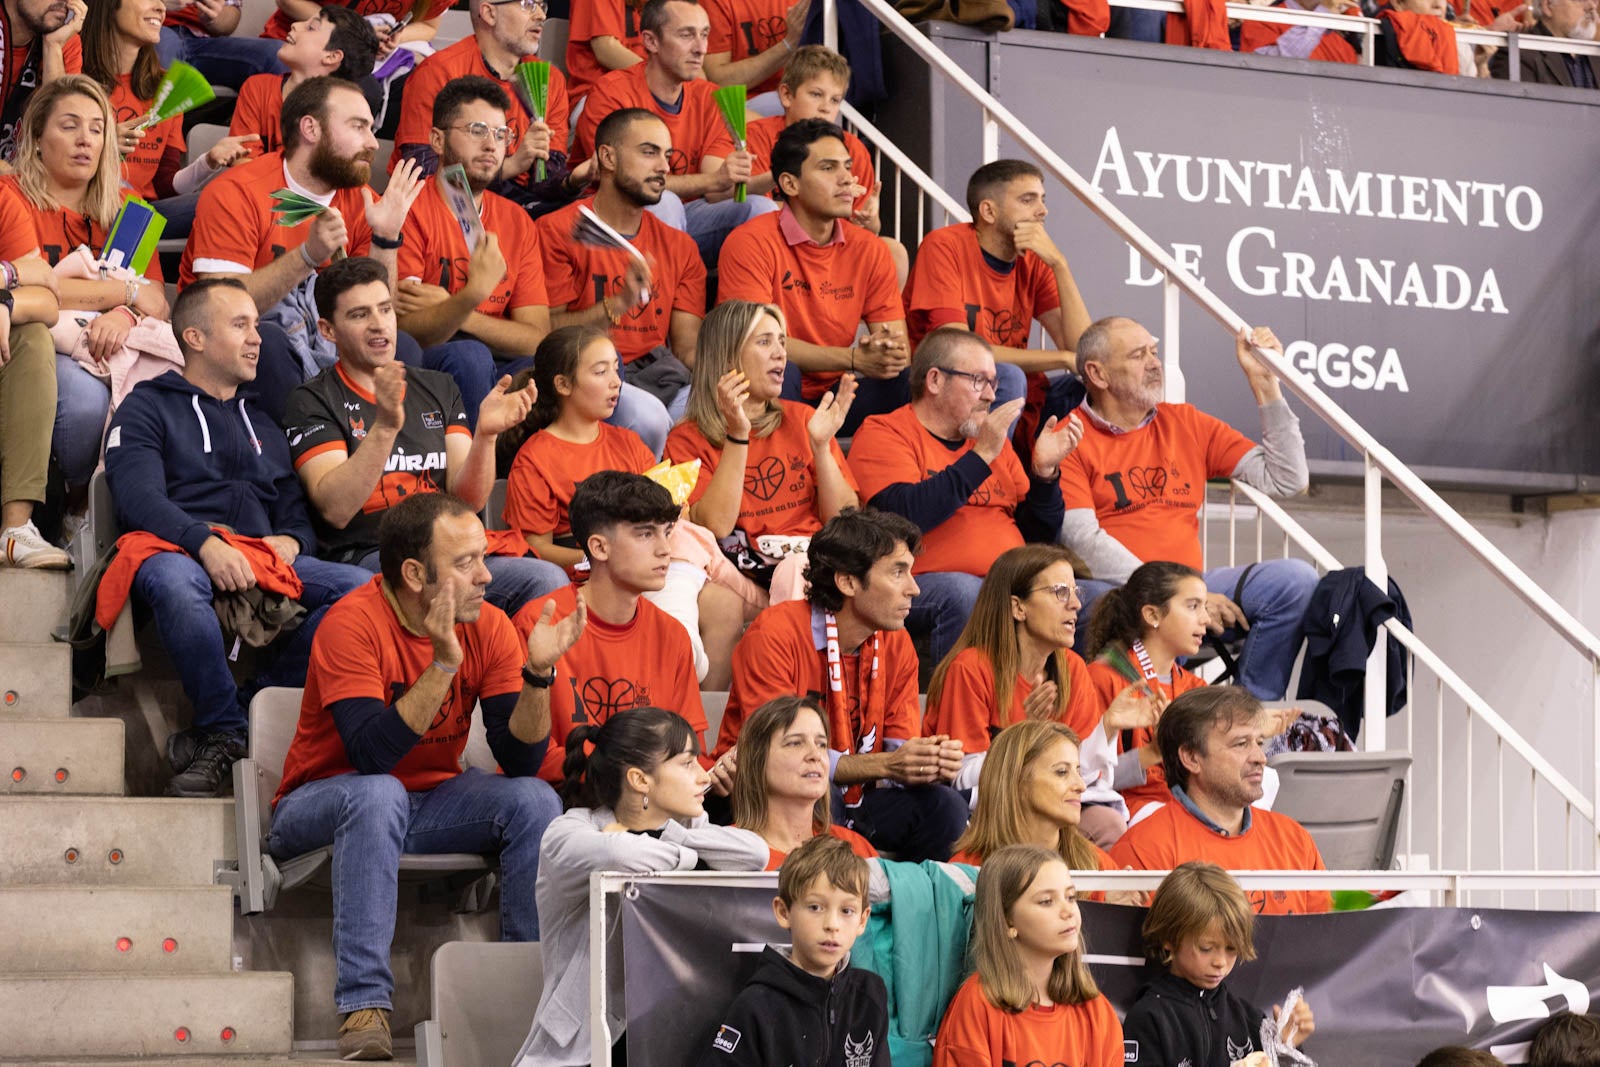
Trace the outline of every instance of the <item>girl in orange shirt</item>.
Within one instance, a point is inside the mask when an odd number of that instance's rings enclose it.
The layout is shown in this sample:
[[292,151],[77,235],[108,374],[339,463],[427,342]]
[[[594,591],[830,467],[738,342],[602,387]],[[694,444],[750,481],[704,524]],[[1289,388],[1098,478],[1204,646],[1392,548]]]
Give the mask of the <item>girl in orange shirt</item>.
[[[1198,653],[1207,630],[1206,585],[1199,573],[1184,564],[1152,561],[1137,568],[1121,588],[1109,591],[1096,603],[1089,629],[1090,675],[1102,696],[1108,699],[1131,683],[1148,688],[1160,708],[1181,693],[1206,683],[1180,665],[1177,660]],[[1121,733],[1122,757],[1113,765],[1091,766],[1086,776],[1090,782],[1087,802],[1112,805],[1125,818],[1132,818],[1146,803],[1171,801],[1151,723]],[[1097,837],[1103,848],[1120,836],[1125,824],[1109,839]]]
[[[586,574],[585,552],[572,541],[568,509],[577,483],[602,469],[641,474],[656,464],[654,454],[633,431],[607,423],[621,395],[620,361],[615,347],[602,327],[566,326],[551,332],[535,351],[532,375],[539,397],[521,430],[532,431],[522,442],[508,434],[498,445],[516,449],[508,477],[504,522],[524,536],[540,557],[565,567],[576,578]],[[673,529],[673,559],[664,590],[645,591],[647,597],[683,624],[695,647],[697,672],[704,689],[720,690],[728,688],[732,650],[744,626],[766,603],[765,594],[724,560],[709,532],[682,520]]]
[[846,828],[830,823],[831,780],[827,723],[820,706],[811,698],[783,695],[758,707],[744,722],[737,747],[727,753],[711,768],[714,790],[727,792],[730,778],[735,825],[759,834],[768,844],[772,853],[767,870],[778,870],[788,853],[813,837],[827,834],[845,840],[856,854],[869,859],[879,854],[865,838]]
[[1056,851],[1031,845],[1013,845],[997,851],[982,867],[977,881],[971,951],[976,972],[960,987],[947,1009],[934,1044],[933,1067],[987,1067],[1034,1062],[1082,1067],[1120,1067],[1124,1060],[1122,1030],[1115,1011],[1100,993],[1085,963],[1080,914],[1070,872]]
[[842,509],[859,505],[859,490],[835,438],[855,398],[855,376],[842,377],[837,395],[826,395],[816,408],[779,398],[787,365],[784,314],[774,306],[730,299],[708,313],[701,328],[686,417],[670,432],[665,452],[677,463],[699,458],[704,472],[691,497],[690,517],[718,537],[724,550],[744,572],[771,590],[773,603],[802,597],[805,546],[811,536]]

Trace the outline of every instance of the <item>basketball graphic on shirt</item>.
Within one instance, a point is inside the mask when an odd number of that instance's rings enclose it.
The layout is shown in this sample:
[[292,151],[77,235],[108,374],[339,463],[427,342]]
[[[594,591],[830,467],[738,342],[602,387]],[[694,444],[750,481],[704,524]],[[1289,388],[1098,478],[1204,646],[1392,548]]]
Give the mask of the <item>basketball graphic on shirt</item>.
[[[600,676],[588,678],[581,686],[580,693],[582,708],[587,711],[589,719],[596,725],[603,724],[616,712],[628,710],[641,705],[638,692],[632,681],[625,679],[610,679]],[[575,714],[574,720],[579,722],[579,715]]]
[[745,491],[752,496],[764,502],[772,500],[784,484],[786,473],[785,465],[782,460],[774,456],[768,456],[746,471],[744,482]]
[[1014,313],[1012,309],[994,309],[984,308],[983,313],[985,330],[981,332],[994,344],[1016,347],[1026,342],[1029,324]]
[[1164,495],[1167,481],[1167,471],[1161,466],[1135,467],[1128,471],[1129,484],[1145,498],[1149,498]]
[[740,27],[745,37],[749,53],[753,55],[763,52],[770,48],[786,37],[787,31],[786,18],[779,16],[770,16],[741,22]]

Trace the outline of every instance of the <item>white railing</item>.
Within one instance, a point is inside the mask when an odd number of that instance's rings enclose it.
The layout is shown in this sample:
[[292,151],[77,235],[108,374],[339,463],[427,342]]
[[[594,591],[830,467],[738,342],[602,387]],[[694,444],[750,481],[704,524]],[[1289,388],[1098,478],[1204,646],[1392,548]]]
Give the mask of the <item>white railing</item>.
[[[914,244],[931,229],[957,222],[970,222],[970,213],[858,111],[846,102],[841,111],[846,127],[857,134],[871,150],[876,177],[883,187],[882,203],[888,205],[893,217],[881,218],[880,235],[907,244],[906,223],[914,215],[910,244]],[[914,199],[908,208],[906,198],[907,186]]]
[[[1361,454],[1363,461],[1363,557],[1367,577],[1381,589],[1387,589],[1388,571],[1382,548],[1382,488],[1386,478],[1443,528],[1585,661],[1590,698],[1587,719],[1591,792],[1586,796],[1545,761],[1530,764],[1535,777],[1551,784],[1566,799],[1568,820],[1575,811],[1587,820],[1588,864],[1600,863],[1594,796],[1600,793],[1600,640],[1341,408],[1307,376],[1295,371],[1279,353],[1257,348],[1256,354],[1295,396]],[[1163,275],[1163,338],[1169,399],[1182,400],[1185,388],[1179,345],[1179,317],[1183,296],[1195,302],[1233,336],[1246,326],[1245,321],[1155,242],[1002,104],[884,0],[860,0],[887,29],[982,111],[983,160],[997,159],[1002,131]],[[1362,744],[1374,752],[1387,747],[1384,647],[1380,641],[1368,664]],[[1439,675],[1441,688],[1465,700],[1470,720],[1492,729],[1498,753],[1509,743],[1518,755],[1538,752],[1480,698],[1466,699],[1469,687],[1451,672]],[[1529,37],[1550,50],[1600,54],[1600,44]],[[928,197],[949,199],[921,169],[900,168]],[[837,16],[834,0],[824,0],[824,41],[837,44]],[[1339,16],[1272,9],[1280,21],[1322,20]],[[1230,14],[1253,17],[1268,10],[1229,4]],[[1416,658],[1449,670],[1429,650]],[[1504,774],[1500,774],[1497,788],[1504,795]],[[1134,0],[1141,5],[1174,0]],[[1443,846],[1441,800],[1439,844]],[[1469,835],[1466,855],[1473,854]],[[1408,740],[1415,736],[1408,721]]]

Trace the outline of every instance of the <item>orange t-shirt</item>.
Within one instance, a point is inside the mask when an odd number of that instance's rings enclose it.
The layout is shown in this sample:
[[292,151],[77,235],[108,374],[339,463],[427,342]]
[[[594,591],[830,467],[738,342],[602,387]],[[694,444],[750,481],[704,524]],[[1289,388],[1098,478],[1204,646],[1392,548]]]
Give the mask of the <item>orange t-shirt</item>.
[[[760,613],[735,647],[732,664],[733,678],[715,749],[717,757],[736,744],[745,714],[780,695],[811,696],[827,709],[831,706],[822,612],[814,612],[809,602],[801,600],[775,604]],[[919,733],[918,659],[910,636],[903,630],[877,632],[881,643],[878,681],[870,684],[880,696],[864,714],[861,708],[861,683],[868,680],[869,664],[861,664],[859,654],[841,655],[845,705],[849,709],[850,731],[846,737],[830,725],[830,749],[839,754],[886,751],[885,741],[905,741]]]
[[[624,364],[637,359],[659,346],[669,344],[672,312],[682,311],[703,319],[706,312],[707,271],[692,237],[667,225],[649,212],[643,212],[638,233],[626,237],[648,260],[652,277],[650,303],[623,314],[621,322],[609,327],[609,334]],[[593,206],[591,197],[541,217],[535,225],[542,250],[549,306],[579,312],[621,291],[623,277],[632,256],[619,248],[598,246],[572,237],[581,206]]]
[[[1204,860],[1234,871],[1269,870],[1318,871],[1326,869],[1311,835],[1296,820],[1269,810],[1250,808],[1251,828],[1235,836],[1225,836],[1207,827],[1174,799],[1129,828],[1110,851],[1118,866],[1141,870],[1170,870],[1187,861]],[[1304,914],[1326,912],[1332,909],[1331,893],[1324,891],[1252,890],[1246,892],[1257,914]]]
[[[1162,764],[1157,763],[1146,769],[1146,781],[1142,784],[1120,792],[1132,816],[1150,802],[1172,803]],[[1133,683],[1110,664],[1097,660],[1088,664],[1088,675],[1097,692],[1101,713],[1124,690]],[[1205,680],[1174,663],[1170,682],[1157,679],[1154,683],[1169,701],[1187,691],[1206,685]],[[1124,738],[1119,738],[1118,751],[1130,751],[1151,743],[1154,738],[1154,728],[1142,728],[1124,732]],[[1131,743],[1125,746],[1122,742],[1131,732]]]
[[566,441],[543,429],[535,433],[520,448],[509,471],[503,519],[507,526],[526,535],[547,533],[560,537],[570,534],[569,507],[577,484],[596,472],[610,470],[639,474],[656,464],[654,455],[634,431],[600,422],[597,440],[582,444]]
[[[398,21],[416,8],[413,0],[318,0],[326,7],[331,1],[350,8],[363,17],[382,14],[388,14]],[[260,36],[275,39],[284,39],[296,20],[280,11],[275,12],[265,25]],[[434,0],[429,5],[425,14],[419,17],[424,21],[434,19],[452,7],[455,0]]]
[[[0,231],[5,234],[6,249],[0,252],[0,259],[16,260],[38,250],[52,267],[66,254],[86,244],[97,257],[102,250],[106,239],[106,228],[97,221],[76,212],[64,209],[42,210],[33,205],[21,188],[15,176],[0,177]],[[152,256],[144,276],[155,282],[163,281],[158,256]]]
[[724,158],[735,150],[734,142],[714,99],[717,86],[700,77],[682,85],[678,111],[669,111],[651,91],[645,79],[647,61],[622,70],[609,72],[595,84],[577,121],[573,157],[576,162],[594,155],[594,138],[599,123],[612,112],[624,108],[642,108],[657,115],[668,128],[671,140],[668,158],[672,175],[700,174],[702,160],[707,157]]
[[[791,245],[781,223],[792,215],[788,207],[745,222],[728,234],[719,256],[719,300],[739,299],[777,305],[785,314],[788,335],[819,346],[848,347],[859,337],[861,325],[903,321],[905,316],[893,263],[884,243],[868,231],[842,219],[837,223],[835,241],[821,246],[807,239]],[[805,374],[802,395],[813,401],[835,386],[840,372]]]
[[[963,742],[963,751],[968,754],[988,751],[993,737],[1005,726],[1025,720],[1024,701],[1035,685],[1019,674],[1015,681],[1010,707],[1003,721],[995,701],[994,669],[986,653],[971,646],[958,653],[947,670],[937,704],[930,702],[923,719],[923,737],[944,734]],[[1098,726],[1104,708],[1085,662],[1071,649],[1065,649],[1068,698],[1061,721],[1081,737]]]
[[260,142],[251,142],[246,146],[252,159],[282,147],[281,124],[284,85],[289,75],[262,73],[246,79],[239,91],[228,132],[229,136],[259,135]]
[[[338,701],[365,698],[392,704],[413,686],[436,657],[430,638],[406,631],[383,593],[380,575],[329,607],[313,641],[299,721],[284,764],[282,781],[273,804],[304,783],[354,771],[329,708]],[[428,731],[390,772],[410,791],[429,790],[460,773],[459,761],[467,740],[475,705],[481,698],[520,693],[526,650],[510,621],[501,610],[485,602],[477,621],[454,627],[465,656]]]
[[[188,286],[200,274],[237,272],[240,267],[251,272],[304,245],[313,221],[308,219],[292,227],[283,226],[272,212],[272,193],[289,185],[281,152],[274,152],[232,168],[207,183],[202,189],[193,226],[180,263],[179,287]],[[368,255],[371,245],[371,232],[366,219],[361,187],[335,190],[331,204],[343,216],[348,236],[345,252],[351,257]]]
[[[1097,869],[1103,871],[1120,869],[1109,853],[1091,842],[1090,846],[1094,851],[1097,863]],[[983,861],[981,856],[967,850],[963,850],[951,856],[948,862],[965,864],[976,867],[981,867]],[[1102,899],[1103,893],[1088,894],[1091,899]]]
[[[879,854],[878,850],[862,836],[854,831],[836,824],[830,824],[827,832],[833,837],[845,841],[850,847],[854,854],[864,859],[878,858]],[[765,870],[770,871],[779,870],[787,857],[786,853],[769,848],[769,862]]]
[[[779,400],[784,416],[778,427],[766,437],[752,436],[745,467],[741,505],[737,526],[751,541],[763,535],[811,536],[823,526],[817,509],[815,455],[806,427],[815,410],[798,402]],[[675,464],[699,459],[703,467],[689,500],[692,505],[704,497],[722,455],[722,449],[713,448],[694,421],[685,420],[677,424],[669,434],[664,452]],[[847,482],[859,493],[859,487],[836,439],[828,445]]]
[[[1290,27],[1259,21],[1243,21],[1241,25],[1238,51],[1242,53],[1252,53],[1275,42]],[[1331,29],[1323,33],[1318,44],[1308,57],[1312,60],[1355,64],[1360,61],[1357,52],[1343,36]],[[1347,13],[1360,14],[1359,9],[1350,8]],[[1285,7],[1284,3],[1280,0],[1273,7]]]
[[[408,145],[429,145],[434,99],[447,82],[468,74],[489,78],[504,90],[513,103],[505,118],[513,137],[507,146],[508,155],[513,154],[530,124],[531,118],[513,82],[500,77],[487,67],[474,35],[470,35],[438,51],[418,64],[407,79],[395,136],[395,151],[390,154],[387,168],[391,175],[403,155],[401,150]],[[546,122],[550,129],[550,151],[566,153],[568,149],[569,105],[566,79],[559,67],[551,66],[548,90]],[[535,169],[531,168],[518,181],[530,182]]]
[[1005,274],[995,269],[984,256],[973,225],[965,222],[934,230],[921,240],[905,292],[908,334],[915,345],[931,331],[945,325],[959,324],[996,346],[1027,348],[1033,319],[1060,306],[1055,275],[1034,252],[1022,251]]
[[[703,709],[690,640],[682,624],[641,596],[633,620],[620,626],[607,623],[591,611],[582,635],[557,663],[556,680],[550,691],[551,736],[540,776],[553,783],[561,783],[566,738],[577,725],[602,725],[614,714],[636,707],[653,706],[672,711],[683,717],[695,731],[704,754],[708,723]],[[556,603],[555,623],[575,611],[578,587],[570,586],[524,605],[514,617],[516,633],[524,646],[547,601]]]
[[1058,1067],[1121,1067],[1124,1061],[1122,1028],[1114,1009],[1103,995],[1077,1005],[1032,1006],[1016,1014],[993,1006],[983,992],[979,976],[973,973],[958,990],[947,1009],[934,1043],[932,1067],[1001,1067],[1005,1065],[1046,1064]]
[[[402,228],[403,246],[398,250],[396,272],[399,279],[413,278],[442,287],[454,295],[466,285],[470,255],[461,227],[447,205],[435,180],[426,181]],[[542,255],[536,229],[522,208],[491,191],[480,194],[480,217],[485,230],[496,235],[508,269],[487,298],[474,309],[479,313],[494,318],[507,318],[514,309],[547,306]]]
[[1133,431],[1111,434],[1093,418],[1084,418],[1085,433],[1077,448],[1062,462],[1060,479],[1065,509],[1093,508],[1100,527],[1142,561],[1174,561],[1200,570],[1202,563],[1198,518],[1208,479],[1230,476],[1242,458],[1257,445],[1227,424],[1186,404],[1160,403],[1153,419]]
[[20,189],[14,176],[0,177],[0,259],[11,261],[21,259],[40,251],[41,245],[37,222],[37,213]]
[[[787,125],[786,117],[779,115],[754,120],[747,124],[747,151],[752,155],[752,174],[761,175],[771,172],[771,153],[777,139]],[[876,178],[870,151],[855,134],[845,130],[844,141],[851,159],[851,172],[858,183],[868,191],[856,200],[854,206],[858,211],[870,195]]]
[[[133,153],[122,159],[122,177],[124,186],[134,194],[148,201],[156,198],[154,181],[164,156],[169,149],[175,150],[181,155],[187,151],[181,114],[157,124],[145,131]],[[110,95],[110,101],[118,123],[142,117],[149,111],[151,102],[135,97],[130,86],[131,73],[118,76]]]
[[1401,57],[1414,68],[1452,75],[1460,73],[1455,28],[1451,23],[1437,16],[1413,11],[1397,11],[1386,8],[1378,14],[1385,24],[1385,32],[1394,34]]
[[589,42],[598,37],[610,36],[643,60],[647,57],[639,27],[639,16],[642,5],[622,0],[582,0],[572,5],[568,41],[565,55],[572,102],[576,103],[586,97],[600,79],[611,72],[598,61]]
[[[1002,448],[988,475],[959,510],[935,528],[924,532],[922,551],[915,561],[914,573],[961,572],[983,577],[1001,553],[1024,543],[1014,515],[1028,493],[1030,482],[1011,446]],[[863,501],[868,503],[890,485],[921,482],[947,468],[974,448],[970,439],[953,450],[929,432],[918,419],[912,405],[907,404],[887,414],[867,417],[852,441],[850,458],[861,484]]]
[[[786,14],[792,0],[705,0],[703,5],[710,23],[709,54],[730,53],[730,61],[737,62],[762,53],[786,39],[787,35]],[[782,72],[781,68],[762,82],[748,87],[749,96],[776,91]]]
[[[3,82],[0,86],[0,113],[6,112],[12,93],[18,91],[36,41],[25,45],[12,44],[9,48],[3,74]],[[76,33],[65,41],[62,47],[64,71],[69,74],[82,74],[82,49],[80,37]],[[21,128],[15,122],[11,127],[0,128],[0,140],[14,148],[17,135]],[[10,16],[0,13],[0,23],[5,29],[7,42],[15,38],[11,30]],[[36,85],[42,78],[41,63],[35,65],[34,77]],[[25,109],[25,103],[16,109],[18,120]],[[32,93],[31,87],[24,92]]]

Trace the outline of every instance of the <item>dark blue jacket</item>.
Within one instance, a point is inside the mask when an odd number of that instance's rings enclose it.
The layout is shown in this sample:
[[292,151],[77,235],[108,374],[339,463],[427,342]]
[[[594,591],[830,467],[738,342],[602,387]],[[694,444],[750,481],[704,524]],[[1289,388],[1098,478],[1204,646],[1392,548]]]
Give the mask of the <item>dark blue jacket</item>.
[[[1364,688],[1367,660],[1376,643],[1378,626],[1395,617],[1410,630],[1413,621],[1400,588],[1390,578],[1387,597],[1366,578],[1364,567],[1351,567],[1329,573],[1318,582],[1309,601],[1303,624],[1307,643],[1297,697],[1320,700],[1335,711],[1350,739],[1356,739],[1363,719]],[[1394,638],[1386,638],[1386,715],[1395,715],[1407,703],[1407,652]]]
[[107,478],[121,526],[128,531],[146,531],[177,545],[196,559],[214,524],[225,525],[244,535],[262,537],[274,534],[292,536],[307,553],[315,548],[314,533],[282,429],[248,397],[241,395],[223,403],[197,388],[175,370],[137,385],[118,409],[108,431],[105,454]]

